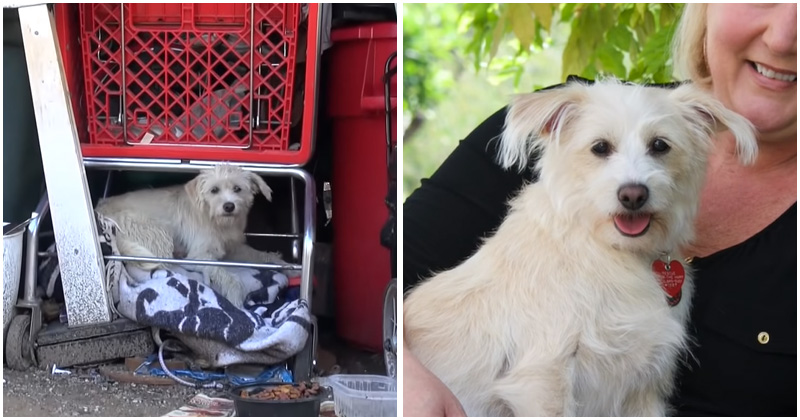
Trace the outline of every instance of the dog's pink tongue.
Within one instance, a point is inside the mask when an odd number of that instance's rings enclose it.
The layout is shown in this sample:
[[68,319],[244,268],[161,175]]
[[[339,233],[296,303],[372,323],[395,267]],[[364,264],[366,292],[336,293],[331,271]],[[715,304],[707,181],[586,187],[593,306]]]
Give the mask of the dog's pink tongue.
[[617,215],[613,218],[618,229],[625,234],[634,236],[642,233],[647,227],[650,221],[650,215],[646,214],[634,216],[624,215]]

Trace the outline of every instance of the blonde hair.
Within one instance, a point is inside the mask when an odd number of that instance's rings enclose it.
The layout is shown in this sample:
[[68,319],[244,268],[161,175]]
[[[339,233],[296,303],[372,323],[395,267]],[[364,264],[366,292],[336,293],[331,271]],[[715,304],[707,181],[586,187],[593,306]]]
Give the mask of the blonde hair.
[[705,49],[707,26],[707,3],[690,3],[685,5],[680,21],[675,33],[672,44],[672,51],[673,67],[679,79],[688,79],[700,86],[707,88],[711,86],[711,79]]

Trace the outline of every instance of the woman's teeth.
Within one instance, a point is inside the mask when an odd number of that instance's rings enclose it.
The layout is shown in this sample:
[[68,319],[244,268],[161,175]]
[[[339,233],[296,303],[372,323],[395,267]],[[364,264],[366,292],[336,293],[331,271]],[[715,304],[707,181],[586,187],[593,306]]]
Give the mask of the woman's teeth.
[[785,74],[776,72],[772,70],[768,69],[757,63],[754,63],[756,71],[767,78],[783,81],[792,82],[796,80],[797,76],[796,74]]

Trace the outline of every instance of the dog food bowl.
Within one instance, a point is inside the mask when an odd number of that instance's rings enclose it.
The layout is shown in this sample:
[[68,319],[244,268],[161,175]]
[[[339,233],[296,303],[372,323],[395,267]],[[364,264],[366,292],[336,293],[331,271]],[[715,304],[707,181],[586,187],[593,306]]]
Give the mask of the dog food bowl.
[[241,396],[243,390],[252,395],[256,394],[286,385],[291,385],[295,386],[300,385],[297,383],[289,384],[277,383],[272,384],[250,385],[237,386],[230,391],[230,396],[234,403],[237,417],[319,417],[320,413],[320,405],[328,390],[322,387],[319,393],[315,396],[303,398],[283,400],[268,400]]
[[332,387],[335,406],[335,413],[337,417],[397,417],[397,380],[386,376],[372,375],[341,374],[323,378],[323,385]]

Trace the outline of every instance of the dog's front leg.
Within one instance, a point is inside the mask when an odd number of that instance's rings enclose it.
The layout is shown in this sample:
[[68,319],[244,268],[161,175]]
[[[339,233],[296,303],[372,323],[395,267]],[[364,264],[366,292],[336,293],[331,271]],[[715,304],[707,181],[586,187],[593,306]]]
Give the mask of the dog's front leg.
[[209,277],[213,289],[222,295],[234,305],[239,308],[243,308],[247,292],[240,280],[223,267],[218,267],[208,266],[203,270]]
[[667,398],[656,384],[652,383],[634,389],[627,397],[624,402],[622,415],[628,417],[665,417],[667,414]]
[[278,252],[269,252],[256,250],[244,242],[233,246],[231,250],[226,255],[226,259],[239,262],[260,263],[269,263],[284,264],[283,256]]
[[[215,291],[222,295],[234,305],[238,307],[243,307],[247,292],[239,279],[223,267],[211,266],[200,266],[200,270],[208,276],[210,285]],[[187,258],[199,260],[221,260],[224,256],[224,252],[220,251],[211,251],[194,249],[190,249]]]
[[[278,252],[269,252],[257,250],[245,243],[243,243],[234,245],[230,251],[226,255],[226,259],[239,262],[261,263],[284,264],[288,264],[283,260],[283,256]],[[285,270],[284,273],[289,277],[300,275],[300,271],[296,270]]]
[[565,365],[554,360],[545,360],[535,355],[529,354],[524,357],[503,376],[497,379],[493,387],[493,393],[496,399],[493,405],[505,408],[512,416],[531,417],[558,417],[566,415],[565,410],[568,400],[568,383]]

